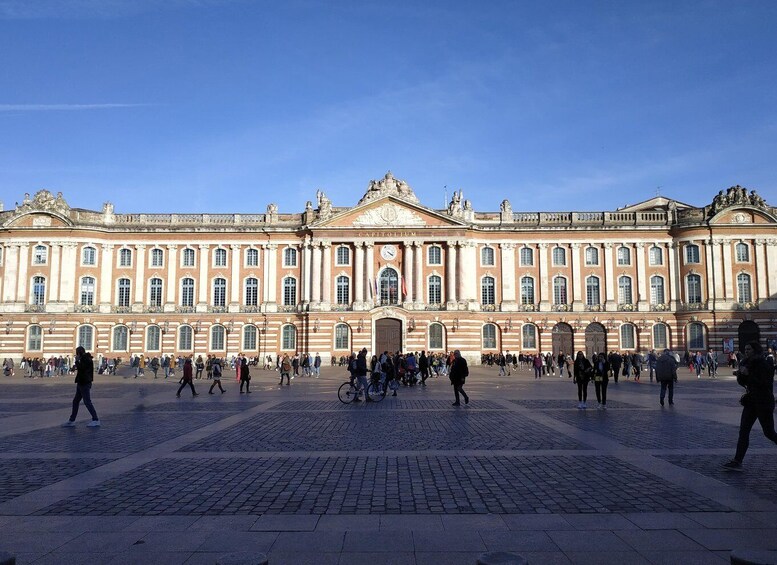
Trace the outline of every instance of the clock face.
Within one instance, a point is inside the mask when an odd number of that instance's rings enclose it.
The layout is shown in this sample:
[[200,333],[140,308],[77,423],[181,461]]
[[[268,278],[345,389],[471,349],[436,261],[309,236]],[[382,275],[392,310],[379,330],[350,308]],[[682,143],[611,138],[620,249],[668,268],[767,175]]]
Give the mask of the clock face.
[[386,260],[394,260],[397,256],[397,249],[394,245],[388,244],[390,245],[384,245],[381,250],[381,256]]

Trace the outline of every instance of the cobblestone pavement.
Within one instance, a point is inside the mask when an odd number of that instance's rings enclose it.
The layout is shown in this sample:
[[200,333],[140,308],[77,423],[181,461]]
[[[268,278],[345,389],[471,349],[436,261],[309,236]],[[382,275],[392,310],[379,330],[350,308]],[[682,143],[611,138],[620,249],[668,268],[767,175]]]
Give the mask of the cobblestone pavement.
[[[725,473],[719,465],[733,454],[739,418],[739,388],[729,374],[713,380],[682,376],[673,407],[659,407],[657,383],[624,381],[609,384],[608,410],[577,410],[576,385],[556,375],[537,380],[525,369],[501,378],[494,368],[473,367],[465,388],[473,399],[468,406],[452,407],[452,390],[445,378],[429,379],[427,387],[402,387],[397,395],[375,404],[341,404],[335,394],[345,375],[342,369],[325,367],[321,379],[298,377],[288,386],[277,386],[277,373],[254,370],[251,395],[241,395],[232,380],[224,378],[225,394],[207,395],[208,380],[196,381],[197,399],[187,391],[176,400],[177,380],[98,376],[92,394],[103,426],[87,429],[88,415],[82,406],[77,428],[58,427],[68,417],[73,390],[72,377],[0,379],[0,550],[15,552],[19,563],[214,563],[223,553],[268,554],[271,563],[472,564],[482,551],[511,550],[536,563],[725,563],[733,548],[777,549],[777,449],[754,427],[744,473]],[[591,386],[588,406],[596,403]]]

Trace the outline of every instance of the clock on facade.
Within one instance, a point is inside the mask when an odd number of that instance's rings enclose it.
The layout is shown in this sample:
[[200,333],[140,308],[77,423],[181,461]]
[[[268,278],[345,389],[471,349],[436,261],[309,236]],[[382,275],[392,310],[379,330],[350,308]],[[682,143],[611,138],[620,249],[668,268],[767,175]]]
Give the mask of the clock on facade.
[[381,257],[386,260],[391,261],[389,260],[394,260],[397,256],[397,248],[393,245],[389,244],[385,245],[381,248]]

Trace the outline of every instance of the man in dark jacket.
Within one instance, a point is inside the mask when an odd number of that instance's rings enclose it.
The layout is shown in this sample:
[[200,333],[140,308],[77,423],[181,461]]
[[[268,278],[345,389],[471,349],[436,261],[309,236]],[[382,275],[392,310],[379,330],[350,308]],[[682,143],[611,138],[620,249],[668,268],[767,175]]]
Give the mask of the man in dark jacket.
[[93,418],[87,425],[89,427],[98,427],[101,425],[90,397],[94,368],[93,359],[90,353],[86,352],[84,348],[80,346],[76,348],[75,369],[76,373],[75,382],[77,386],[75,395],[73,399],[71,416],[68,421],[63,424],[63,427],[74,427],[81,400]]
[[669,349],[665,349],[662,354],[655,362],[655,368],[656,380],[661,384],[660,397],[660,405],[664,407],[664,399],[668,388],[668,400],[670,405],[674,405],[673,398],[673,394],[674,384],[677,380],[677,364]]
[[463,387],[465,380],[468,375],[468,368],[466,360],[461,355],[459,350],[454,350],[454,358],[450,368],[449,375],[450,381],[454,388],[455,400],[452,406],[460,406],[460,393],[464,398],[465,404],[469,403],[469,396],[464,392]]
[[765,358],[761,345],[757,342],[751,342],[745,346],[744,351],[745,357],[741,362],[736,372],[737,382],[747,390],[740,401],[743,406],[740,424],[739,436],[735,455],[733,459],[723,465],[724,470],[737,471],[742,471],[742,462],[749,446],[749,435],[753,425],[758,420],[766,437],[777,444],[777,433],[774,428],[773,412],[775,407],[775,400],[773,392],[774,369],[770,362]]

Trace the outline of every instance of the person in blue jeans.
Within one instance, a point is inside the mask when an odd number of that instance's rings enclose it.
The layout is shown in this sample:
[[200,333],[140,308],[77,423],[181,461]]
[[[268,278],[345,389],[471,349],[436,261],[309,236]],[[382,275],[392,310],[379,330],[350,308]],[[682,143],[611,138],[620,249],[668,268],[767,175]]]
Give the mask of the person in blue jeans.
[[91,388],[93,380],[94,367],[92,355],[84,350],[83,346],[79,346],[76,350],[75,367],[76,373],[75,382],[77,386],[75,395],[73,399],[71,416],[68,421],[63,424],[63,427],[74,427],[81,400],[93,418],[87,425],[89,427],[98,427],[101,425],[97,414],[91,400]]

